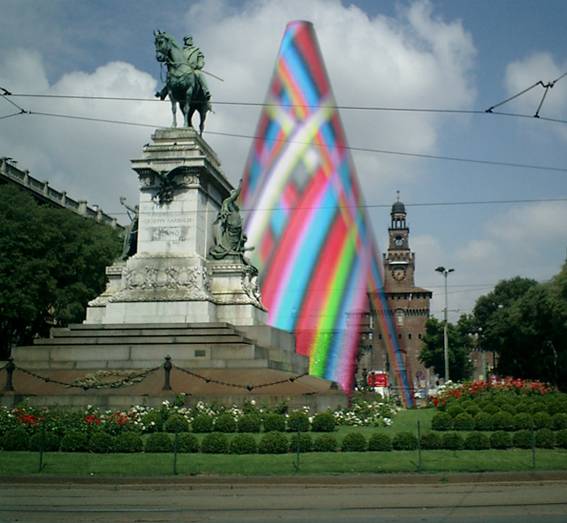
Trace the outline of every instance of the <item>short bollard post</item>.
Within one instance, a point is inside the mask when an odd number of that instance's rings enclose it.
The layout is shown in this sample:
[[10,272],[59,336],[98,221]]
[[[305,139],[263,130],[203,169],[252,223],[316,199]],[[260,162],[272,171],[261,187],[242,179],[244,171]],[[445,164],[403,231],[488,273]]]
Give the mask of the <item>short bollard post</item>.
[[9,357],[8,362],[5,367],[6,371],[6,382],[3,390],[6,391],[14,391],[13,382],[13,374],[16,367],[15,362],[14,364],[13,358]]
[[422,468],[422,459],[421,438],[421,429],[420,422],[418,419],[417,424],[417,445],[418,457],[417,468],[417,472],[421,472]]
[[170,380],[171,370],[173,365],[171,361],[171,358],[168,354],[165,358],[165,361],[163,365],[164,371],[164,384],[162,390],[172,390],[171,387]]

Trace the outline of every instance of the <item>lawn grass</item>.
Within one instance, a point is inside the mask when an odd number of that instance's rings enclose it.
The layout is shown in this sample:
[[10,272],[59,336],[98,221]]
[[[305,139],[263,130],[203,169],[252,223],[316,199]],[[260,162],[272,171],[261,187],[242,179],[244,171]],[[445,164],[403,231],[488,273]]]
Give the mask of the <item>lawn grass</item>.
[[[186,454],[178,455],[177,470],[180,475],[214,475],[261,476],[298,474],[305,475],[354,473],[358,474],[416,472],[418,456],[416,451],[398,451],[394,452],[336,453],[307,453],[300,456],[299,472],[294,467],[295,456],[291,454],[277,455],[224,455]],[[171,475],[173,471],[173,454],[115,454],[97,455],[85,453],[59,453],[45,453],[43,474],[82,476],[156,476]],[[531,450],[507,450],[465,451],[423,451],[421,472],[531,471]],[[38,454],[30,452],[1,452],[0,457],[0,475],[16,476],[38,473]],[[536,470],[567,470],[567,450],[538,449],[536,456]]]
[[[417,472],[418,451],[391,451],[393,452],[335,453],[301,453],[299,470],[293,465],[296,457],[293,453],[281,455],[243,455],[179,454],[177,458],[177,472],[182,475],[232,475],[239,476],[300,474],[304,475],[356,473],[354,474]],[[173,454],[138,453],[134,454],[102,454],[53,452],[44,454],[45,467],[41,474],[81,476],[160,476],[173,474]],[[482,451],[465,451],[430,450],[421,452],[421,472],[475,472],[492,471],[497,472],[533,470],[531,450],[491,450]],[[422,433],[430,431],[434,409],[399,411],[391,427],[339,427],[334,434],[340,444],[347,433],[355,431],[363,433],[367,439],[373,432],[383,432],[392,436],[399,432],[417,432],[417,421],[420,421]],[[0,452],[0,475],[13,476],[37,474],[39,457],[37,452],[5,452]],[[567,470],[567,449],[536,449],[536,470]],[[311,433],[312,437],[317,437],[318,433]],[[263,434],[255,434],[258,440]],[[198,434],[200,440],[205,435]]]

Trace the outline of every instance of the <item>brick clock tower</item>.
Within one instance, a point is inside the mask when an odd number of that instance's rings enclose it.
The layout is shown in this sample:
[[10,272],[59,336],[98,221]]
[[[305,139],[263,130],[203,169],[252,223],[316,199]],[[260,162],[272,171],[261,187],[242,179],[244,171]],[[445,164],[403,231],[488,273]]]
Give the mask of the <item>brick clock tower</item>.
[[[409,244],[410,230],[406,220],[407,214],[404,205],[398,197],[391,209],[391,223],[389,229],[389,243],[387,251],[383,256],[384,278],[384,288],[387,300],[388,308],[396,329],[399,344],[409,361],[412,371],[413,381],[416,388],[427,387],[434,373],[427,369],[420,363],[418,358],[425,329],[425,324],[429,316],[432,291],[415,286],[415,253],[411,252]],[[367,371],[390,371],[387,353],[382,333],[378,330],[378,324],[374,317],[372,322],[376,329],[372,335],[371,348],[361,360],[359,367],[365,366]]]

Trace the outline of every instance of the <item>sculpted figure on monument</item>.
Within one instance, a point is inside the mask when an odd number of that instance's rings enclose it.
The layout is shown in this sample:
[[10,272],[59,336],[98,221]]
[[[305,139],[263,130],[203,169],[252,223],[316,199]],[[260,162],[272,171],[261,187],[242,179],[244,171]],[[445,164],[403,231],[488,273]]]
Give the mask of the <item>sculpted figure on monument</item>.
[[235,189],[231,191],[230,195],[224,200],[214,223],[214,246],[210,249],[209,254],[216,259],[222,259],[229,255],[236,255],[240,257],[245,264],[250,265],[249,261],[244,256],[244,252],[254,248],[244,248],[247,238],[243,231],[243,224],[239,208],[236,202],[241,190],[242,179],[240,181],[239,186]]
[[167,75],[165,86],[155,95],[163,100],[168,95],[171,102],[173,118],[172,126],[177,127],[176,112],[178,103],[183,114],[185,127],[192,127],[192,117],[196,110],[200,116],[200,135],[203,131],[207,112],[211,109],[210,102],[210,92],[201,72],[204,62],[204,56],[200,49],[192,45],[192,37],[186,37],[186,44],[184,48],[180,47],[172,36],[164,32],[154,30],[156,57],[157,61],[166,65]]
[[125,229],[124,234],[123,250],[120,259],[124,261],[135,254],[136,254],[137,250],[138,227],[139,215],[139,206],[137,205],[133,208],[126,203],[126,197],[120,197],[120,203],[126,210],[126,212],[131,222]]

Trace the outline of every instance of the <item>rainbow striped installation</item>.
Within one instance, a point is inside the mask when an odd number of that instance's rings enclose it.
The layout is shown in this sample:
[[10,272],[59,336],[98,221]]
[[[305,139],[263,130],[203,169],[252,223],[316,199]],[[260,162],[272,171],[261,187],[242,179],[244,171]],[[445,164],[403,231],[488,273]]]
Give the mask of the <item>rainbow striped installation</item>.
[[[255,140],[245,169],[241,194],[242,206],[249,211],[246,217],[248,244],[256,247],[251,260],[260,269],[263,300],[268,310],[270,325],[296,333],[297,352],[310,357],[310,374],[337,382],[345,392],[351,390],[359,338],[359,315],[368,309],[368,289],[376,291],[377,310],[385,311],[381,276],[371,230],[362,207],[362,198],[353,164],[312,24],[303,20],[288,23],[281,45],[265,108],[261,115]],[[409,384],[391,317],[382,313],[381,323],[390,341],[390,360],[402,387],[409,390]]]

